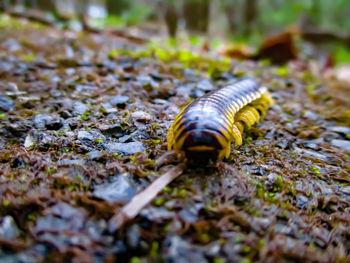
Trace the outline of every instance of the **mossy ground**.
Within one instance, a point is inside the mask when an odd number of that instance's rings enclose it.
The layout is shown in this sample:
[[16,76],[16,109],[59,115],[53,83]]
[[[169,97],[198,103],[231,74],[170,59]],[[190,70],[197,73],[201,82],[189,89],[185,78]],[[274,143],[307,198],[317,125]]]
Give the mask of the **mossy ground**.
[[[240,61],[223,58],[197,47],[192,50],[164,47],[154,44],[144,45],[106,34],[86,34],[43,27],[12,20],[11,23],[0,22],[0,86],[1,96],[14,104],[0,113],[0,217],[0,259],[36,261],[121,262],[188,262],[193,259],[197,262],[345,262],[350,261],[350,167],[349,144],[350,106],[348,85],[331,76],[334,69],[322,69],[317,61],[294,61],[283,67],[273,66],[265,61]],[[205,168],[190,167],[161,193],[138,217],[114,234],[107,231],[107,222],[124,204],[125,200],[110,202],[96,196],[96,187],[121,174],[126,174],[139,191],[172,166],[185,160],[166,154],[166,132],[177,112],[192,99],[220,86],[232,78],[243,74],[255,77],[269,88],[276,103],[259,123],[244,134],[244,144],[238,148],[232,148],[230,159]],[[113,150],[128,143],[141,148],[140,152],[132,153],[131,149]],[[127,101],[113,104],[111,99],[116,96],[127,96]],[[11,225],[5,224],[5,218],[12,218]]]

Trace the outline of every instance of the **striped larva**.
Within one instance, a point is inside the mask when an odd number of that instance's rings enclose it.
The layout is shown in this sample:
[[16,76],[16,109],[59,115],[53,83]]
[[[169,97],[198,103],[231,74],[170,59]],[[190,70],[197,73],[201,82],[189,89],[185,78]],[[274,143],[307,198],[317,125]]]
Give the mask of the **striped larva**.
[[257,82],[250,78],[243,78],[230,82],[222,88],[209,93],[195,100],[183,108],[176,117],[168,132],[167,136],[168,150],[174,149],[175,152],[185,152],[188,157],[209,156],[213,159],[221,160],[230,156],[230,144],[234,139],[236,147],[242,144],[242,134],[245,128],[249,129],[253,124],[259,121],[260,117],[264,115],[269,105],[273,105],[273,101],[266,87],[260,86]]

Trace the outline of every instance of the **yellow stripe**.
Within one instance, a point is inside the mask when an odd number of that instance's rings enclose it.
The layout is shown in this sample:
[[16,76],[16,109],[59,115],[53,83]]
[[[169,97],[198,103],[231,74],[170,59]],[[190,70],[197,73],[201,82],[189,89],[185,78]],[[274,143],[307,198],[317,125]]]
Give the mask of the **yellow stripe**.
[[216,150],[216,148],[212,146],[200,145],[196,146],[188,147],[187,150],[192,151],[211,151]]

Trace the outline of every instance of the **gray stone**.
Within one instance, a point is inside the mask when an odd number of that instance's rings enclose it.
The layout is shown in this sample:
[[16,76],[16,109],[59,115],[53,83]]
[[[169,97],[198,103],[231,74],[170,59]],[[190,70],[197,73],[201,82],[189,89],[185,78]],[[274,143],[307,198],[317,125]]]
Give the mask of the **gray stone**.
[[103,108],[105,113],[109,114],[110,113],[114,113],[119,112],[117,111],[119,110],[114,107],[109,103],[102,103],[101,105]]
[[7,90],[13,92],[13,93],[17,93],[18,91],[18,87],[16,83],[10,82],[9,82],[6,87]]
[[179,213],[180,218],[185,222],[188,223],[194,223],[198,221],[198,216],[200,209],[202,209],[204,205],[202,204],[204,203],[191,203],[190,201],[190,204],[183,208]]
[[27,135],[25,141],[24,146],[27,148],[29,148],[35,145],[37,145],[40,147],[46,148],[57,141],[57,137],[52,135],[51,132],[46,132],[48,131],[42,132],[40,132],[36,130],[30,130]]
[[81,125],[83,121],[80,118],[76,117],[72,117],[74,118],[70,118],[66,121],[70,128],[70,129],[74,130],[75,129]]
[[311,111],[305,111],[304,115],[302,115],[306,118],[307,118],[311,120],[316,120],[318,119],[318,115],[315,113]]
[[350,134],[350,129],[349,127],[335,126],[333,127],[327,127],[328,130],[338,133],[345,135]]
[[344,140],[335,139],[331,141],[331,145],[335,146],[347,151],[350,151],[350,141]]
[[313,159],[317,159],[322,161],[331,163],[334,161],[331,156],[318,152],[312,150],[304,149],[296,147],[294,149],[297,153],[302,155],[305,157]]
[[168,101],[163,99],[162,99],[157,98],[152,101],[154,104],[160,105],[164,105],[168,103]]
[[137,141],[148,139],[150,138],[149,134],[144,130],[143,129],[139,129],[134,132],[130,134],[126,135],[123,136],[118,139],[118,142],[123,143],[134,141],[139,142]]
[[46,123],[46,126],[45,126],[47,130],[58,130],[62,128],[64,124],[64,123],[63,119],[56,117],[57,118],[53,118],[50,122]]
[[345,194],[350,195],[350,186],[346,186],[348,187],[342,187],[340,190],[341,192]]
[[94,186],[94,190],[93,194],[97,197],[105,200],[111,202],[125,202],[131,200],[138,191],[137,186],[130,176],[131,175],[127,174],[121,174],[114,177],[102,184]]
[[3,72],[9,72],[14,69],[15,66],[16,65],[8,61],[0,61],[0,70]]
[[141,239],[141,233],[140,228],[138,225],[134,224],[129,228],[128,229],[126,233],[126,242],[130,248],[135,249],[139,246]]
[[163,249],[165,250],[164,253],[166,260],[166,262],[187,263],[192,263],[196,262],[197,263],[208,262],[200,248],[196,246],[191,244],[187,241],[178,236],[169,236],[165,239]]
[[57,163],[58,166],[62,166],[71,167],[75,165],[79,166],[83,166],[84,165],[84,161],[79,159],[61,159],[63,160],[59,160]]
[[268,184],[272,185],[279,176],[278,174],[274,173],[269,173],[267,177]]
[[44,213],[46,216],[39,217],[36,224],[35,229],[36,232],[45,231],[49,231],[49,232],[53,231],[75,230],[82,229],[84,226],[86,218],[86,211],[83,209],[74,207],[69,204],[63,202],[59,202],[53,206],[45,209]]
[[302,143],[304,147],[314,150],[319,150],[320,146],[318,145],[321,143],[323,143],[323,139],[321,138],[319,139],[311,140],[303,141]]
[[72,106],[73,110],[73,115],[76,116],[81,115],[88,111],[89,110],[88,105],[87,107],[84,103],[77,101],[75,102],[74,102]]
[[152,116],[148,113],[143,111],[136,111],[132,113],[131,112],[131,117],[135,120],[141,122],[146,122],[152,120]]
[[110,101],[110,104],[114,106],[117,106],[123,108],[127,105],[125,104],[131,99],[127,96],[122,96],[119,95],[112,97]]
[[288,235],[292,235],[294,234],[293,229],[290,225],[287,225],[283,223],[277,223],[274,227],[274,232],[280,234]]
[[203,91],[208,92],[214,90],[214,87],[212,83],[208,80],[204,80],[200,81],[197,85],[197,88]]
[[79,218],[82,220],[84,220],[86,213],[84,209],[71,206],[72,205],[62,202],[60,202],[55,205],[47,209],[46,212],[49,212],[56,216],[60,217],[67,220],[71,220],[74,218]]
[[142,143],[140,142],[119,143],[114,142],[110,142],[105,144],[106,149],[108,152],[120,154],[125,156],[132,155],[139,152],[143,152],[146,150]]
[[[103,219],[96,219],[94,220],[90,220],[86,222],[85,228],[88,233],[90,238],[95,241],[99,241],[102,237],[103,233],[106,229],[107,228],[107,224],[105,220]],[[106,240],[106,238],[103,239]]]
[[210,243],[203,247],[203,249],[204,253],[208,256],[214,257],[218,255],[222,246],[222,242],[221,244],[220,240],[217,240]]
[[158,222],[163,222],[164,220],[168,220],[172,219],[176,217],[176,212],[172,211],[170,211],[166,208],[162,206],[163,207],[158,207],[150,206],[146,208],[141,210],[140,215],[146,218],[151,221]]
[[89,152],[87,153],[89,154],[87,154],[90,159],[95,160],[100,159],[103,155],[103,153],[97,150],[93,150]]
[[98,124],[98,128],[103,134],[112,135],[117,138],[123,136],[123,129],[119,123],[112,124],[108,124],[102,123],[103,124]]
[[192,94],[192,89],[194,89],[194,85],[192,84],[183,84],[179,85],[176,89],[176,95],[180,97],[188,97],[191,92]]
[[78,140],[82,142],[83,144],[88,146],[92,146],[94,142],[94,136],[89,132],[82,130],[80,131],[78,131],[78,137],[77,135]]
[[7,98],[3,96],[0,96],[0,111],[7,112],[13,110],[14,106],[14,104],[12,100]]
[[46,124],[51,122],[53,118],[49,115],[45,114],[39,114],[35,116],[33,120],[34,126],[39,129],[45,129],[46,125]]
[[331,141],[336,139],[340,139],[342,138],[341,135],[340,135],[337,133],[329,131],[327,131],[323,133],[322,136],[325,142],[331,142]]
[[52,116],[45,114],[39,114],[35,116],[33,120],[34,126],[39,129],[55,130],[59,130],[63,125],[64,124],[62,119],[57,116],[52,117]]
[[10,50],[8,51],[14,52],[20,50],[22,47],[15,39],[9,38],[4,41],[3,42],[1,46],[4,48]]
[[150,76],[144,75],[141,75],[137,76],[137,81],[143,86],[150,86],[154,89],[155,89],[159,88],[159,84],[155,81]]
[[296,199],[296,206],[300,208],[305,208],[309,200],[307,197],[301,194],[297,194]]
[[0,238],[3,239],[7,240],[11,240],[15,238],[19,235],[19,231],[12,217],[10,216],[6,216],[0,219]]
[[40,217],[37,219],[37,223],[35,228],[36,232],[45,231],[56,231],[73,230],[77,230],[82,228],[83,226],[83,222],[79,222],[75,220],[73,220],[69,221],[63,218],[58,217],[50,215],[49,215],[45,217]]
[[197,98],[198,98],[202,97],[205,93],[205,92],[199,89],[194,89],[196,90],[191,91],[191,93],[190,93],[192,97]]
[[183,74],[186,78],[187,77],[195,79],[199,79],[199,77],[197,77],[195,73],[192,69],[186,68],[183,70]]
[[30,148],[35,145],[36,137],[35,139],[31,133],[28,133],[25,139],[24,146],[26,148]]

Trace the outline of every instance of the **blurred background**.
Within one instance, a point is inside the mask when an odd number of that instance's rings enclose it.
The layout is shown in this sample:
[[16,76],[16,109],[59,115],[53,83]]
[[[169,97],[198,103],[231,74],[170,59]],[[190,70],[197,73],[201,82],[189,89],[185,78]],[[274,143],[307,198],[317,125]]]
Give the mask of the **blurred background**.
[[317,46],[318,50],[330,52],[335,63],[350,62],[349,48],[350,44],[350,0],[297,0],[293,1],[283,0],[189,0],[93,0],[0,0],[0,11],[20,15],[35,16],[52,21],[65,28],[97,30],[104,28],[125,28],[135,26],[146,32],[152,32],[156,34],[166,34],[172,38],[179,38],[186,36],[194,44],[202,43],[204,38],[214,46],[223,39],[229,42],[258,47],[268,36],[282,34],[291,34],[297,38],[302,39]]

